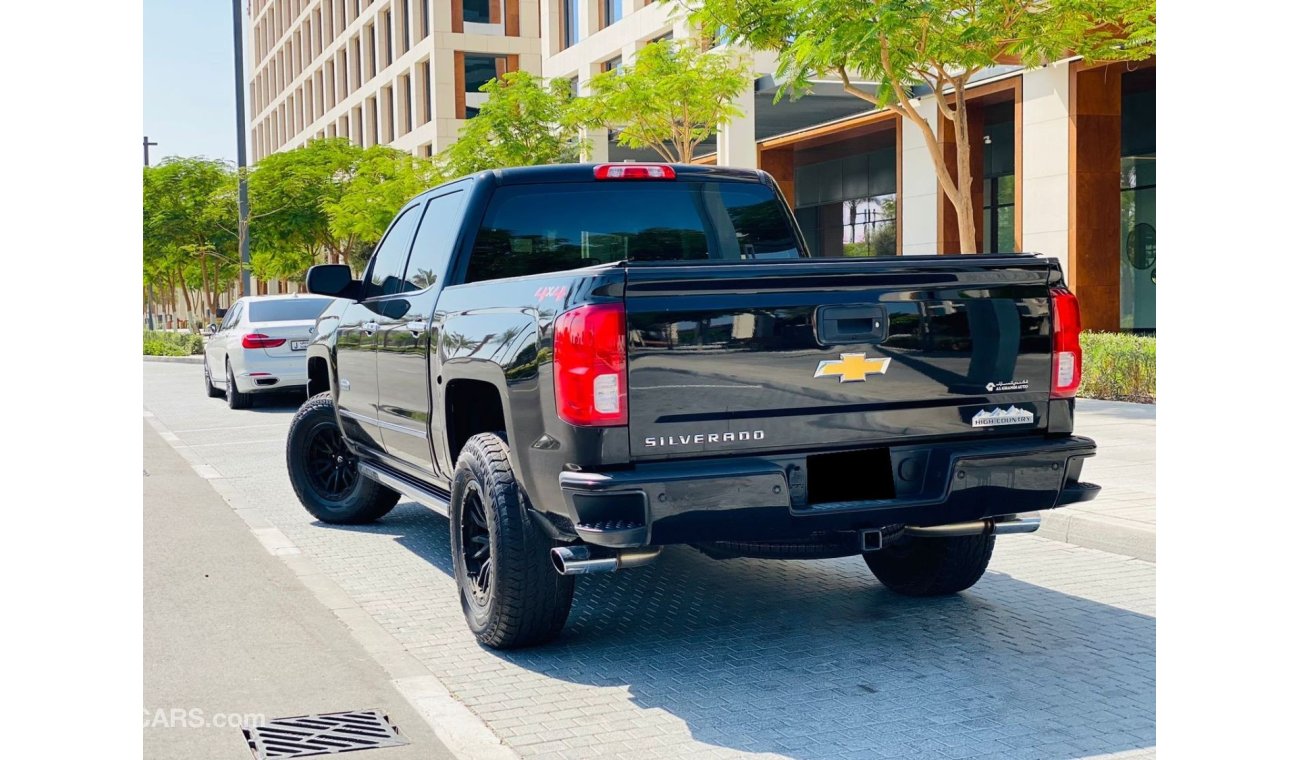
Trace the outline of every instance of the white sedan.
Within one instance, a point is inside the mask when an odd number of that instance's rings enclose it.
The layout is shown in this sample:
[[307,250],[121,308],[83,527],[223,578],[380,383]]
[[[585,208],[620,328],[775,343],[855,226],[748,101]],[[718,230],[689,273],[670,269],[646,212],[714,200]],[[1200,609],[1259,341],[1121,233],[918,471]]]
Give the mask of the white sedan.
[[333,299],[318,296],[291,294],[240,298],[226,313],[219,328],[208,338],[204,353],[205,386],[209,397],[225,396],[231,408],[238,409],[249,407],[253,392],[306,388],[308,378],[305,355],[307,345],[314,336],[317,318]]

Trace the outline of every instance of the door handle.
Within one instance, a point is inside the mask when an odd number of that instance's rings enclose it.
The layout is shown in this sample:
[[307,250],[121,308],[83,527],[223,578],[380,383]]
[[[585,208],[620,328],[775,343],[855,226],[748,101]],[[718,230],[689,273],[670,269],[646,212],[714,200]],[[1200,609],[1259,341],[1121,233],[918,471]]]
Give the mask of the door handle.
[[362,324],[361,327],[368,337],[378,330],[378,325],[377,321],[369,321]]
[[417,337],[428,329],[428,323],[424,320],[418,320],[414,321],[411,321],[406,324],[407,329],[410,331],[413,337]]

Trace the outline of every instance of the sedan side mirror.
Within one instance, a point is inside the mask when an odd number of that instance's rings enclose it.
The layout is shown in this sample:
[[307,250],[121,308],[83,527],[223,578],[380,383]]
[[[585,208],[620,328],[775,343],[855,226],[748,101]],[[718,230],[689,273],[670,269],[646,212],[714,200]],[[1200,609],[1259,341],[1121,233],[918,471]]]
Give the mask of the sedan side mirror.
[[306,289],[313,294],[330,296],[355,300],[359,289],[359,282],[353,279],[350,267],[344,264],[323,264],[310,267],[306,276]]
[[218,325],[215,323],[210,323],[207,328],[205,332],[209,335],[214,335],[218,330]]

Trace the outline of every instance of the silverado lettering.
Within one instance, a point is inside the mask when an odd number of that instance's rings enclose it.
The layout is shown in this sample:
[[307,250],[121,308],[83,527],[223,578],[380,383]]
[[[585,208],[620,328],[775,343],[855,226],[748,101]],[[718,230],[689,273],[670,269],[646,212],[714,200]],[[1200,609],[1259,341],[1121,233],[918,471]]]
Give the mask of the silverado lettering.
[[646,437],[644,441],[647,448],[666,446],[756,440],[763,440],[765,436],[763,430],[734,432],[699,434],[680,436],[654,437]]

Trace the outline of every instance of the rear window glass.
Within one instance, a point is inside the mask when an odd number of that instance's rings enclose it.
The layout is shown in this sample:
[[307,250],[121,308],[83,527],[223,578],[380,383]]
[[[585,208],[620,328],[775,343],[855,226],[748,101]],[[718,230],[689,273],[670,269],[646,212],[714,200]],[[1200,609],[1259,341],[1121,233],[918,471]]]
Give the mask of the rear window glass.
[[796,258],[801,256],[791,224],[773,191],[764,185],[720,182],[628,182],[505,186],[494,193],[475,242],[467,277],[468,282],[551,272],[623,260],[648,261],[729,260]]
[[330,299],[292,299],[290,300],[260,301],[249,302],[248,321],[255,322],[296,321],[315,320],[330,303]]

